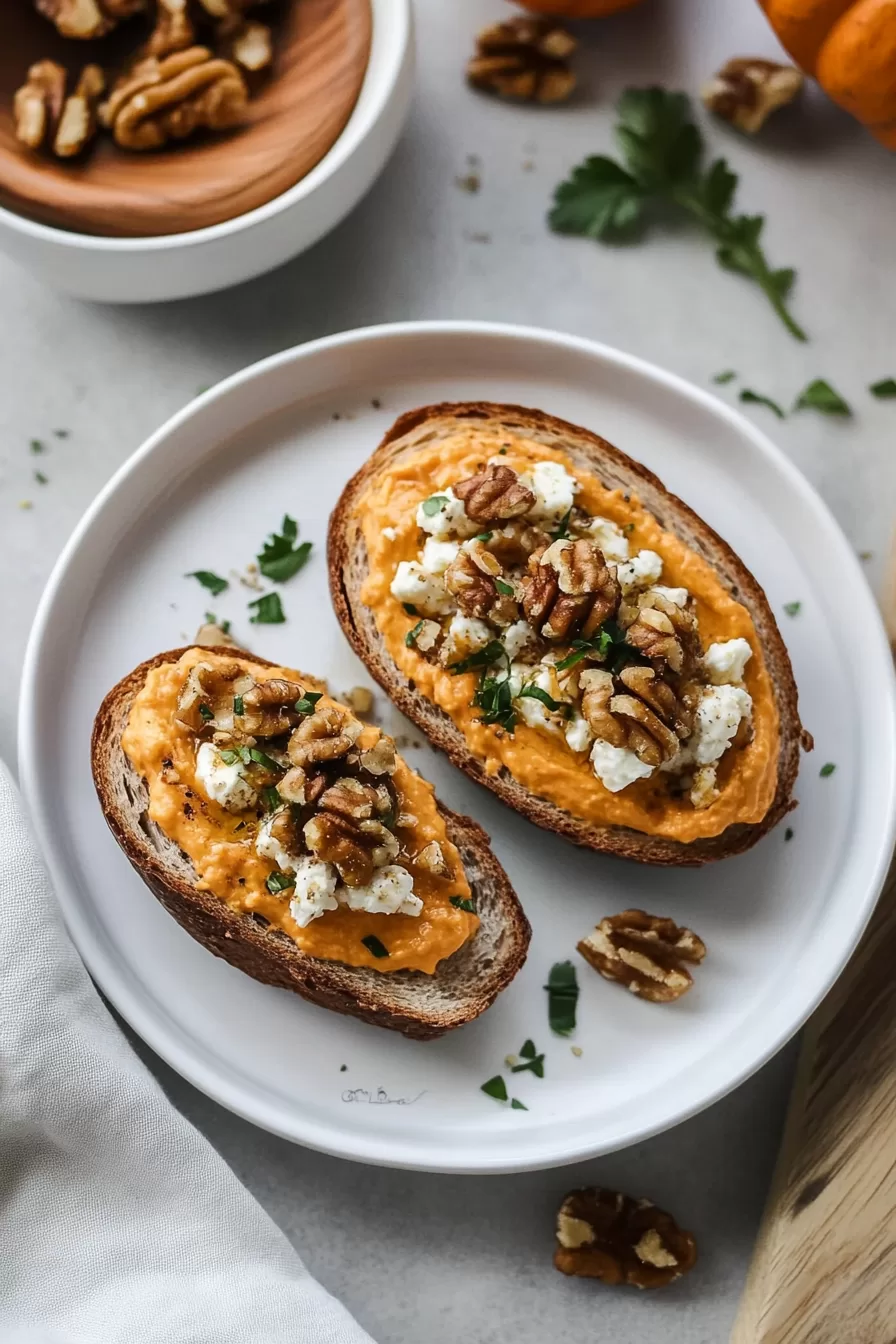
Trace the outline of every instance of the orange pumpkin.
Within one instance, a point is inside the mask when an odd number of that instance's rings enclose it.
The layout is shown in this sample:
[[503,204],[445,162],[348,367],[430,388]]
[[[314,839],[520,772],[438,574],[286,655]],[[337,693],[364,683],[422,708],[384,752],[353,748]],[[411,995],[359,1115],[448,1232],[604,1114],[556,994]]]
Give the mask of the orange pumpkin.
[[834,101],[868,127],[883,145],[896,150],[896,0],[759,0],[779,39],[798,65],[814,77]]
[[641,0],[516,0],[524,9],[542,14],[572,19],[600,17],[637,5]]

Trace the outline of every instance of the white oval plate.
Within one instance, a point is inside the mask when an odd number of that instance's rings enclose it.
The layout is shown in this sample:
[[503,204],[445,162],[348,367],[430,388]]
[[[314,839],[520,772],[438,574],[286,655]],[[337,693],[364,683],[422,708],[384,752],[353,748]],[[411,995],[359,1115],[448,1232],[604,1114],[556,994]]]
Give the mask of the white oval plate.
[[[128,1021],[166,1061],[219,1102],[267,1129],[321,1150],[359,1160],[436,1171],[512,1171],[558,1164],[624,1146],[672,1125],[717,1099],[765,1062],[800,1025],[842,969],[871,912],[890,856],[894,827],[894,696],[889,651],[872,598],[849,545],[809,484],[762,434],[712,396],[634,358],[584,340],[499,325],[423,322],[348,333],[287,351],[234,376],[175,416],[124,465],[96,501],[64,551],[41,602],[28,649],[21,712],[21,776],[72,936],[98,984]],[[483,1019],[434,1043],[414,1043],[313,1007],[290,994],[262,986],[207,953],[171,919],[134,874],[107,830],[91,784],[88,747],[92,720],[104,692],[143,658],[191,640],[207,606],[232,620],[235,634],[262,655],[326,676],[337,692],[368,680],[330,613],[324,559],[326,521],[341,488],[400,411],[431,401],[473,398],[529,404],[593,428],[653,469],[731,542],[765,587],[792,651],[804,719],[818,747],[803,763],[790,843],[783,824],[747,855],[696,871],[649,870],[585,852],[531,826],[424,746],[408,753],[449,804],[484,823],[534,924],[526,968]],[[645,1003],[598,978],[574,953],[575,942],[601,917],[630,905],[669,915],[699,931],[710,950],[691,993],[673,1006]],[[225,574],[250,560],[287,509],[314,543],[312,563],[281,591],[289,622],[279,627],[248,625],[246,602],[255,595],[238,584],[214,601],[185,572],[204,567]],[[551,963],[574,956],[582,994],[573,1042],[550,1035],[542,986]],[[547,1054],[544,1079],[515,1074],[510,1086],[529,1111],[504,1108],[479,1090],[528,1036]],[[401,732],[403,722],[378,693],[385,727]],[[782,615],[784,602],[801,601],[798,617]]]

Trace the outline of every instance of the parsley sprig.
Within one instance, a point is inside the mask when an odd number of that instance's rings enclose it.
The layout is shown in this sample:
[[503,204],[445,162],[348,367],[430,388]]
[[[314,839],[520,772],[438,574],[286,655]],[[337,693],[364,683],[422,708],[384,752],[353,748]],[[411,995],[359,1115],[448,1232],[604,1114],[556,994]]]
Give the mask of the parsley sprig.
[[306,563],[312,548],[312,543],[307,541],[297,545],[298,525],[289,515],[284,515],[280,532],[274,532],[263,544],[262,550],[257,557],[260,573],[273,582],[283,583],[295,575]]
[[633,238],[643,231],[656,203],[672,204],[699,222],[716,242],[716,259],[722,268],[749,277],[762,289],[780,320],[798,341],[808,339],[786,306],[796,273],[792,268],[774,269],[759,244],[765,216],[732,213],[738,178],[723,158],[712,161],[708,168],[703,166],[704,142],[700,131],[692,119],[689,97],[656,87],[627,90],[616,105],[619,118],[616,132],[626,165],[602,155],[586,158],[556,190],[549,222],[554,231],[591,237],[606,242]]

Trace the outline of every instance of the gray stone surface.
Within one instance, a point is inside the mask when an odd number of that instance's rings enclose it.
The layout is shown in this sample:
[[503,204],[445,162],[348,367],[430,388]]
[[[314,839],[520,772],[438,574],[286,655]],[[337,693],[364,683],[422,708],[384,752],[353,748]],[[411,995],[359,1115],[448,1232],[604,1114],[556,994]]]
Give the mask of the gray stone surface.
[[[728,56],[776,52],[758,7],[735,0],[647,0],[641,9],[583,30],[582,95],[573,107],[549,110],[509,107],[468,93],[459,75],[476,26],[506,10],[500,0],[418,0],[420,63],[418,94],[404,138],[381,180],[355,213],[311,252],[272,275],[224,294],[158,308],[106,308],[62,298],[0,258],[0,555],[4,567],[0,593],[0,754],[14,759],[15,695],[27,633],[39,593],[60,548],[93,495],[146,435],[204,386],[271,352],[343,328],[405,318],[465,317],[537,323],[594,337],[653,360],[705,386],[717,369],[734,367],[748,385],[787,404],[812,377],[827,376],[857,407],[855,419],[844,424],[807,412],[779,424],[761,407],[747,408],[818,487],[858,551],[873,551],[868,574],[878,582],[890,534],[896,473],[896,404],[870,400],[865,385],[895,371],[896,278],[891,265],[894,160],[815,92],[755,145],[714,125],[710,141],[742,175],[741,207],[768,213],[767,244],[774,263],[800,269],[793,307],[813,338],[805,347],[790,340],[751,285],[717,270],[709,246],[686,228],[659,231],[644,245],[613,249],[548,234],[543,219],[553,186],[582,155],[610,149],[613,100],[626,84],[655,82],[691,89]],[[382,1344],[516,1341],[541,1344],[553,1335],[644,1344],[675,1339],[698,1344],[722,1342],[733,1317],[776,1147],[793,1057],[790,1049],[713,1110],[637,1148],[565,1171],[486,1179],[435,1177],[362,1168],[294,1148],[230,1116],[151,1060],[176,1103],[202,1128],[297,1245],[312,1270],[347,1302]],[[600,1290],[559,1279],[549,1267],[552,1210],[565,1188],[588,1179],[621,1186],[669,1205],[700,1238],[702,1264],[690,1280],[661,1297]],[[473,153],[480,157],[481,190],[473,195],[456,186]],[[40,457],[28,453],[32,437],[48,444]],[[718,393],[734,401],[736,383]]]

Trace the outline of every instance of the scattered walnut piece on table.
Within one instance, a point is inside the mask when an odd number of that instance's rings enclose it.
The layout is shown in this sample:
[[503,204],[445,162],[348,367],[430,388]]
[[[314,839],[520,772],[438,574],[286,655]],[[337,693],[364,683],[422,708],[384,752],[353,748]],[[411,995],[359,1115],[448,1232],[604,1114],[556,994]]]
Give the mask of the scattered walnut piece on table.
[[641,1288],[654,1288],[667,1285],[691,1270],[696,1262],[696,1244],[692,1235],[678,1227],[673,1217],[644,1199],[636,1200],[627,1195],[593,1187],[574,1191],[567,1195],[558,1212],[554,1264],[563,1274],[598,1279],[610,1285],[625,1284]]
[[66,73],[63,67],[53,61],[45,60],[33,64],[28,71],[27,81],[14,94],[14,119],[16,136],[20,143],[34,150],[39,149],[54,136],[65,100]]
[[119,22],[145,10],[147,0],[34,0],[37,10],[54,24],[61,36],[78,39],[89,39],[103,36],[114,28]]
[[640,997],[653,1002],[669,1002],[679,998],[691,988],[693,980],[684,963],[701,964],[706,954],[705,944],[692,930],[677,925],[669,918],[652,916],[641,910],[632,909],[601,920],[593,932],[577,944],[579,952],[604,978],[618,982]]
[[568,62],[577,45],[576,39],[563,27],[547,18],[532,18],[520,16],[483,29],[477,36],[475,53],[467,64],[467,78],[472,87],[504,97],[543,103],[555,103],[567,100],[575,88],[576,78]]
[[702,90],[702,100],[707,109],[746,133],[756,134],[773,111],[794,101],[804,85],[804,76],[795,67],[760,58],[736,58],[728,61]]
[[100,99],[105,90],[105,78],[100,67],[93,63],[84,67],[74,91],[65,101],[53,143],[53,150],[58,158],[71,158],[82,152],[94,137],[97,129],[97,111]]
[[102,123],[112,131],[117,145],[130,150],[148,150],[161,147],[171,140],[183,140],[199,129],[220,130],[234,127],[244,120],[248,103],[248,92],[242,76],[234,63],[216,58],[206,47],[193,47],[160,59],[151,56],[140,61],[124,75],[101,110]]
[[355,686],[345,693],[344,699],[354,713],[362,716],[370,714],[373,708],[374,700],[373,693],[369,688],[361,686]]

